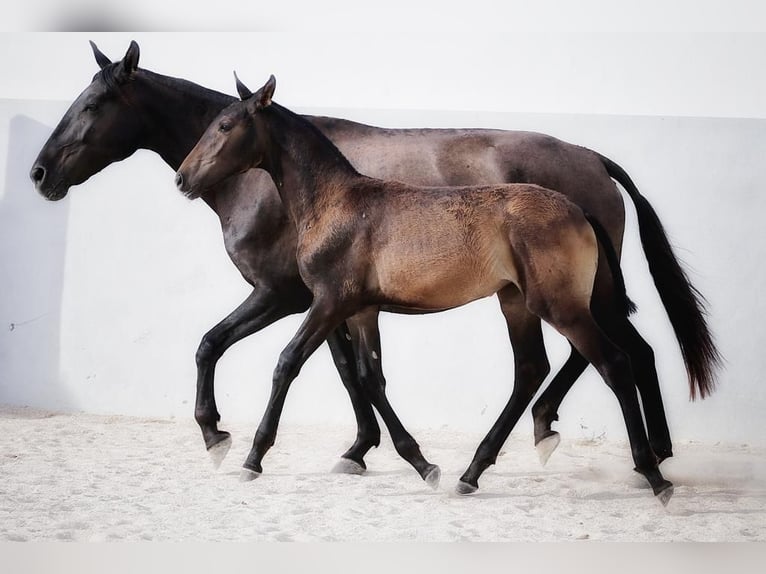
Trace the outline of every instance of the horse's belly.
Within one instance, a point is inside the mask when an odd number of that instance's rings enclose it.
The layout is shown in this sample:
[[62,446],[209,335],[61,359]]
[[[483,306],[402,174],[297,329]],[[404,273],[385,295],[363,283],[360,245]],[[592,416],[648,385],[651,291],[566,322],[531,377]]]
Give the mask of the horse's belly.
[[453,254],[415,256],[392,258],[388,264],[378,267],[378,287],[385,299],[402,306],[423,309],[445,309],[459,306],[484,297],[491,296],[507,284],[516,282],[517,276],[510,257],[507,253],[496,253],[491,252],[484,254],[466,254],[458,257]]

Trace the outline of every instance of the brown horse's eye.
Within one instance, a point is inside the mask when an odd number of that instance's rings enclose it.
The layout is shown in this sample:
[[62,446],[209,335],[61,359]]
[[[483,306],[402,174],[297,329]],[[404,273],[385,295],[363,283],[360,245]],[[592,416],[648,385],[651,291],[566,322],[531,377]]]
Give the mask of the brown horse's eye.
[[219,131],[224,132],[224,133],[228,132],[232,129],[232,125],[228,122],[222,122],[219,126]]

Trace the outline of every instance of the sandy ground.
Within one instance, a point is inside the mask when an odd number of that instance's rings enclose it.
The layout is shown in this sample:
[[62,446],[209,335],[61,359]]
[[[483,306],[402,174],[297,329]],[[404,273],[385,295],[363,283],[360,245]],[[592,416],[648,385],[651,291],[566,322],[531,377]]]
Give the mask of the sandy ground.
[[663,472],[676,486],[674,499],[664,509],[631,467],[627,445],[613,441],[573,442],[565,437],[545,468],[541,467],[529,436],[511,437],[496,465],[486,472],[477,495],[458,498],[452,490],[480,438],[447,430],[414,432],[428,458],[443,468],[441,487],[434,492],[396,455],[388,438],[367,456],[369,470],[364,476],[338,475],[329,472],[353,435],[354,429],[337,427],[297,427],[284,424],[275,446],[265,460],[264,474],[252,483],[239,483],[239,468],[248,451],[255,424],[223,424],[234,436],[233,448],[219,470],[213,470],[194,422],[80,414],[58,414],[25,408],[0,406],[0,541],[192,541],[552,541],[575,540],[665,541],[766,541],[766,450],[745,446],[675,443],[675,458],[663,463]]

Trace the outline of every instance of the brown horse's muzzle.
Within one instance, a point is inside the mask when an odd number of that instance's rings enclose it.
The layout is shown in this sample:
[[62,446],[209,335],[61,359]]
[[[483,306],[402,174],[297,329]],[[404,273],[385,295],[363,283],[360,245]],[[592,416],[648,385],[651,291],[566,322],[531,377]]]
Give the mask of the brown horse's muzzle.
[[195,199],[200,196],[199,190],[193,188],[189,181],[191,177],[183,175],[183,165],[176,173],[175,178],[175,183],[178,190],[182,192],[188,199]]

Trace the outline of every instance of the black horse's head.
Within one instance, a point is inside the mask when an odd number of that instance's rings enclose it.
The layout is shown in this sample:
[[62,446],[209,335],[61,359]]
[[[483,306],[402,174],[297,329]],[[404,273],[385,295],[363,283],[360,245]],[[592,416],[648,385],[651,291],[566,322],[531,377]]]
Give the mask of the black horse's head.
[[41,150],[30,172],[30,176],[38,192],[51,201],[62,199],[67,193],[70,187],[81,183],[113,162],[124,159],[136,151],[142,126],[139,116],[131,107],[131,83],[138,69],[139,45],[132,41],[123,59],[113,64],[91,41],[91,46],[97,62],[101,69],[94,77],[91,83],[71,105]]

